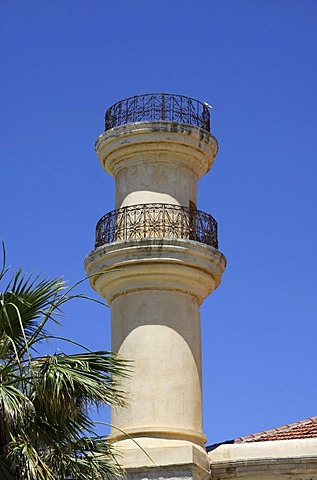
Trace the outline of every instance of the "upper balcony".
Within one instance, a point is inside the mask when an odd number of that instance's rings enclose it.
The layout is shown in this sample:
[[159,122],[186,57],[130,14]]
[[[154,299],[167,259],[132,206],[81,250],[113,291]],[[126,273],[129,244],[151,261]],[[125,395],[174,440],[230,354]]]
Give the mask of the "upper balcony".
[[217,230],[217,222],[212,216],[204,212],[186,207],[177,205],[156,203],[148,203],[128,206],[109,212],[100,219],[96,227],[96,235],[95,248],[117,241],[140,239],[172,238],[179,239],[191,240],[212,246],[217,249],[218,247]]
[[210,112],[207,104],[183,95],[160,93],[152,93],[132,97],[122,100],[114,104],[106,111],[105,118],[105,131],[115,127],[131,123],[140,122],[162,121],[182,123],[198,127],[210,132]]

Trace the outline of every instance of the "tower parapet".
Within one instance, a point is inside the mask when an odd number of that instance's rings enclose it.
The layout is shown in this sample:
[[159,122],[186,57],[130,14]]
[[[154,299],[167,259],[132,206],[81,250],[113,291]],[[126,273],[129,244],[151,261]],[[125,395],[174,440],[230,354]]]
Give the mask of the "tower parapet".
[[107,110],[105,116],[105,131],[118,126],[130,123],[143,122],[147,121],[151,122],[156,121],[166,121],[174,123],[183,123],[205,129],[210,132],[210,114],[208,105],[192,98],[183,95],[162,93],[152,93],[135,96],[118,101]]
[[132,470],[153,465],[142,449],[136,447],[131,438],[137,441],[157,465],[187,465],[190,470],[197,468],[207,471],[209,467],[204,445],[206,439],[202,428],[202,402],[200,316],[200,304],[220,283],[226,262],[224,255],[218,250],[217,223],[210,215],[196,209],[197,180],[210,169],[217,154],[218,144],[210,132],[210,117],[208,108],[200,102],[180,95],[150,94],[131,98],[117,103],[106,112],[105,131],[96,141],[96,152],[104,169],[114,177],[116,184],[116,209],[102,217],[97,225],[95,249],[86,257],[85,266],[91,285],[110,304],[112,319],[112,349],[133,362],[133,375],[124,381],[123,387],[128,395],[128,406],[112,412],[112,439],[123,452],[123,465]]

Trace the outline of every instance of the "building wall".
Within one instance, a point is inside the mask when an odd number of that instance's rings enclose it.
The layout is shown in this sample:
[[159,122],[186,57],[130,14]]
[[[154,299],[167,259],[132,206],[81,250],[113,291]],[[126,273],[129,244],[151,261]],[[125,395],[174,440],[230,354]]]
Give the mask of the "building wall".
[[269,441],[253,443],[231,444],[224,444],[219,446],[209,453],[211,465],[211,480],[226,480],[235,479],[262,480],[288,480],[292,479],[301,480],[317,480],[317,438],[312,439]]

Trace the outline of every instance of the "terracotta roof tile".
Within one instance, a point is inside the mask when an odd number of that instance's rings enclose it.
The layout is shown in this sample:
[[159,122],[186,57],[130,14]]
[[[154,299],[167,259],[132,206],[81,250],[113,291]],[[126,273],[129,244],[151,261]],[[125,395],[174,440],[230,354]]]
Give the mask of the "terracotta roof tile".
[[207,451],[211,451],[217,447],[222,444],[230,444],[245,443],[258,442],[282,440],[287,440],[311,438],[317,438],[317,416],[310,418],[280,427],[268,430],[242,437],[211,445],[212,446],[207,447]]
[[281,440],[296,439],[313,438],[317,438],[317,416],[310,418],[280,427],[242,437],[237,438],[233,440],[233,443],[242,443],[257,442],[270,441]]

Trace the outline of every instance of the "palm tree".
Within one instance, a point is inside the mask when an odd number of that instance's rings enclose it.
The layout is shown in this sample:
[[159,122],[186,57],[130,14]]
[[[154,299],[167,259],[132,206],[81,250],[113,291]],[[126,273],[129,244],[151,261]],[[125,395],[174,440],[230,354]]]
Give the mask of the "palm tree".
[[[44,356],[38,354],[38,344],[44,340],[57,338],[47,332],[47,325],[51,322],[57,322],[63,304],[82,295],[72,295],[61,279],[41,279],[37,277],[24,275],[19,269],[1,290],[0,297],[0,479],[5,480],[62,480],[68,478],[79,480],[101,480],[122,474],[111,445],[106,439],[96,434],[95,425],[90,416],[91,409],[99,409],[105,405],[123,405],[124,397],[119,385],[120,378],[127,375],[127,362],[110,352],[104,351],[93,352],[83,348],[80,353],[68,355],[63,353]],[[0,274],[0,285],[7,273],[5,262]]]

